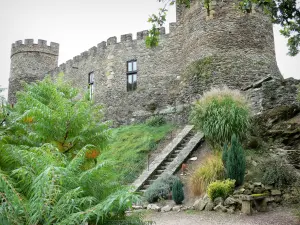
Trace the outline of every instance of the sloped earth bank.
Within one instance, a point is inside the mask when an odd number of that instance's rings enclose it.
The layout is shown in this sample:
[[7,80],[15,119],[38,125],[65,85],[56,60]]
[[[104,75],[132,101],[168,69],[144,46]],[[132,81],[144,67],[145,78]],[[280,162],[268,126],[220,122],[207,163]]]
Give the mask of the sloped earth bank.
[[152,212],[148,214],[145,218],[145,220],[155,222],[156,225],[296,225],[300,224],[296,217],[293,214],[292,209],[279,207],[271,211],[264,213],[257,213],[251,216],[235,213],[237,214],[230,214],[215,212],[208,212],[204,211],[200,212],[195,211],[175,212],[162,213],[160,212]]

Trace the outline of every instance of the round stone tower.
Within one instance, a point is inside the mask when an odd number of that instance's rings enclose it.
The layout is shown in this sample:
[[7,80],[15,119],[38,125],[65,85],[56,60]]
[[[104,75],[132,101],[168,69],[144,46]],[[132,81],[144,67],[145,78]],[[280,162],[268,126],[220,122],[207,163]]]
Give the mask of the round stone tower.
[[194,62],[198,62],[201,66],[203,63],[207,71],[206,76],[196,78],[192,77],[186,83],[189,87],[193,86],[193,93],[201,93],[213,86],[219,86],[226,85],[232,88],[241,89],[268,76],[278,79],[283,78],[278,68],[275,55],[273,31],[272,24],[270,18],[259,9],[253,8],[252,12],[248,13],[244,13],[238,9],[238,1],[234,0],[218,1],[212,0],[208,11],[201,2],[193,0],[191,3],[191,7],[187,9],[180,6],[177,7],[177,20],[178,26],[182,28],[183,40],[182,47],[184,64],[187,66]]
[[25,39],[24,45],[22,41],[17,41],[12,45],[11,54],[11,62],[9,83],[8,98],[8,102],[13,105],[16,101],[16,92],[22,89],[22,82],[30,83],[39,80],[43,79],[46,73],[52,70],[57,67],[58,62],[59,48],[59,44],[51,42],[49,47],[47,45],[47,41],[42,40],[38,40],[38,44],[34,44],[33,39]]

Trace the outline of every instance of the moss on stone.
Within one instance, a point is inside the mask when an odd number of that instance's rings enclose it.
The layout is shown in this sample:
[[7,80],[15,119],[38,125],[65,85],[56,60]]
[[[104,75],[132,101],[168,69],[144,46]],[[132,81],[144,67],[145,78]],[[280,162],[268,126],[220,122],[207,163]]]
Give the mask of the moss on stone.
[[187,67],[183,75],[183,78],[186,79],[207,79],[211,77],[212,73],[212,66],[213,58],[209,56],[193,62],[189,65]]
[[267,196],[270,194],[266,192],[265,193],[255,194],[251,194],[252,197],[258,197]]

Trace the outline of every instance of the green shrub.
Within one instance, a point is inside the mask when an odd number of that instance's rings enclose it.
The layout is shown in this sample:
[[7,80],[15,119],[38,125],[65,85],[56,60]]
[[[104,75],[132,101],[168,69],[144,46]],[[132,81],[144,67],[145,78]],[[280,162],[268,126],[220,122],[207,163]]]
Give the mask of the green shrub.
[[162,125],[166,124],[166,121],[164,117],[162,116],[153,116],[146,120],[146,124],[149,126],[154,126],[154,127],[158,126],[162,126]]
[[263,167],[263,173],[262,182],[267,185],[272,185],[278,188],[286,187],[293,184],[293,183],[297,181],[297,176],[292,167],[286,164],[282,161],[277,159],[273,159],[271,160],[270,160],[265,163],[265,167]]
[[212,89],[208,92],[204,93],[201,99],[200,99],[194,104],[190,118],[191,122],[199,129],[205,134],[206,139],[210,141],[214,145],[219,145],[221,146],[225,143],[229,143],[232,135],[236,134],[240,139],[245,137],[250,123],[250,109],[246,100],[240,92],[236,90],[231,90],[225,87],[221,89]]
[[224,181],[216,181],[209,184],[208,188],[207,193],[210,199],[213,200],[217,198],[217,197],[221,197],[224,199],[228,197],[229,195],[233,193],[234,188],[235,184],[235,180],[232,180],[228,179]]
[[244,150],[243,149],[236,136],[234,135],[233,134],[231,141],[231,145],[229,149],[229,150],[224,149],[224,151],[228,151],[227,153],[223,153],[223,154],[226,158],[225,162],[227,176],[228,178],[236,180],[236,184],[237,186],[243,184],[246,167],[246,163]]
[[145,195],[146,200],[150,203],[152,203],[156,202],[161,199],[168,199],[170,193],[172,189],[173,184],[179,179],[175,176],[169,175],[164,176],[159,178],[146,190]]
[[176,204],[182,204],[183,199],[184,201],[184,197],[183,184],[182,183],[178,178],[173,185],[172,190],[172,198]]
[[197,196],[202,194],[206,192],[207,187],[211,182],[225,178],[224,177],[224,168],[220,153],[215,153],[217,154],[205,156],[206,157],[201,165],[194,171],[189,180],[189,189],[191,190],[192,194]]
[[223,147],[222,155],[222,159],[224,167],[226,168],[226,162],[228,154],[228,147],[226,143]]

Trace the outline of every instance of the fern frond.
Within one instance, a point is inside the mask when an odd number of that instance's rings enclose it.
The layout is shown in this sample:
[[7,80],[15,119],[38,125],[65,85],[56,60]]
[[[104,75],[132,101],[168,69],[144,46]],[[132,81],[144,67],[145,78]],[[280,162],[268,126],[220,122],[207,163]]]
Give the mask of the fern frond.
[[65,168],[59,167],[49,166],[38,176],[34,180],[32,184],[32,188],[30,191],[31,196],[30,197],[30,224],[37,224],[45,220],[49,217],[54,206],[57,202],[63,191],[62,182],[62,177],[65,171]]
[[15,188],[14,183],[4,172],[0,170],[0,210],[1,214],[0,215],[0,219],[8,221],[11,224],[22,224],[27,220],[29,216],[28,216],[26,200]]
[[131,207],[132,203],[140,201],[140,197],[133,193],[129,192],[126,188],[108,196],[105,200],[98,204],[82,212],[74,213],[72,214],[64,220],[57,224],[62,225],[72,225],[83,224],[89,221],[93,221],[97,224],[105,224],[105,221],[115,219],[124,219],[124,215],[125,210]]

